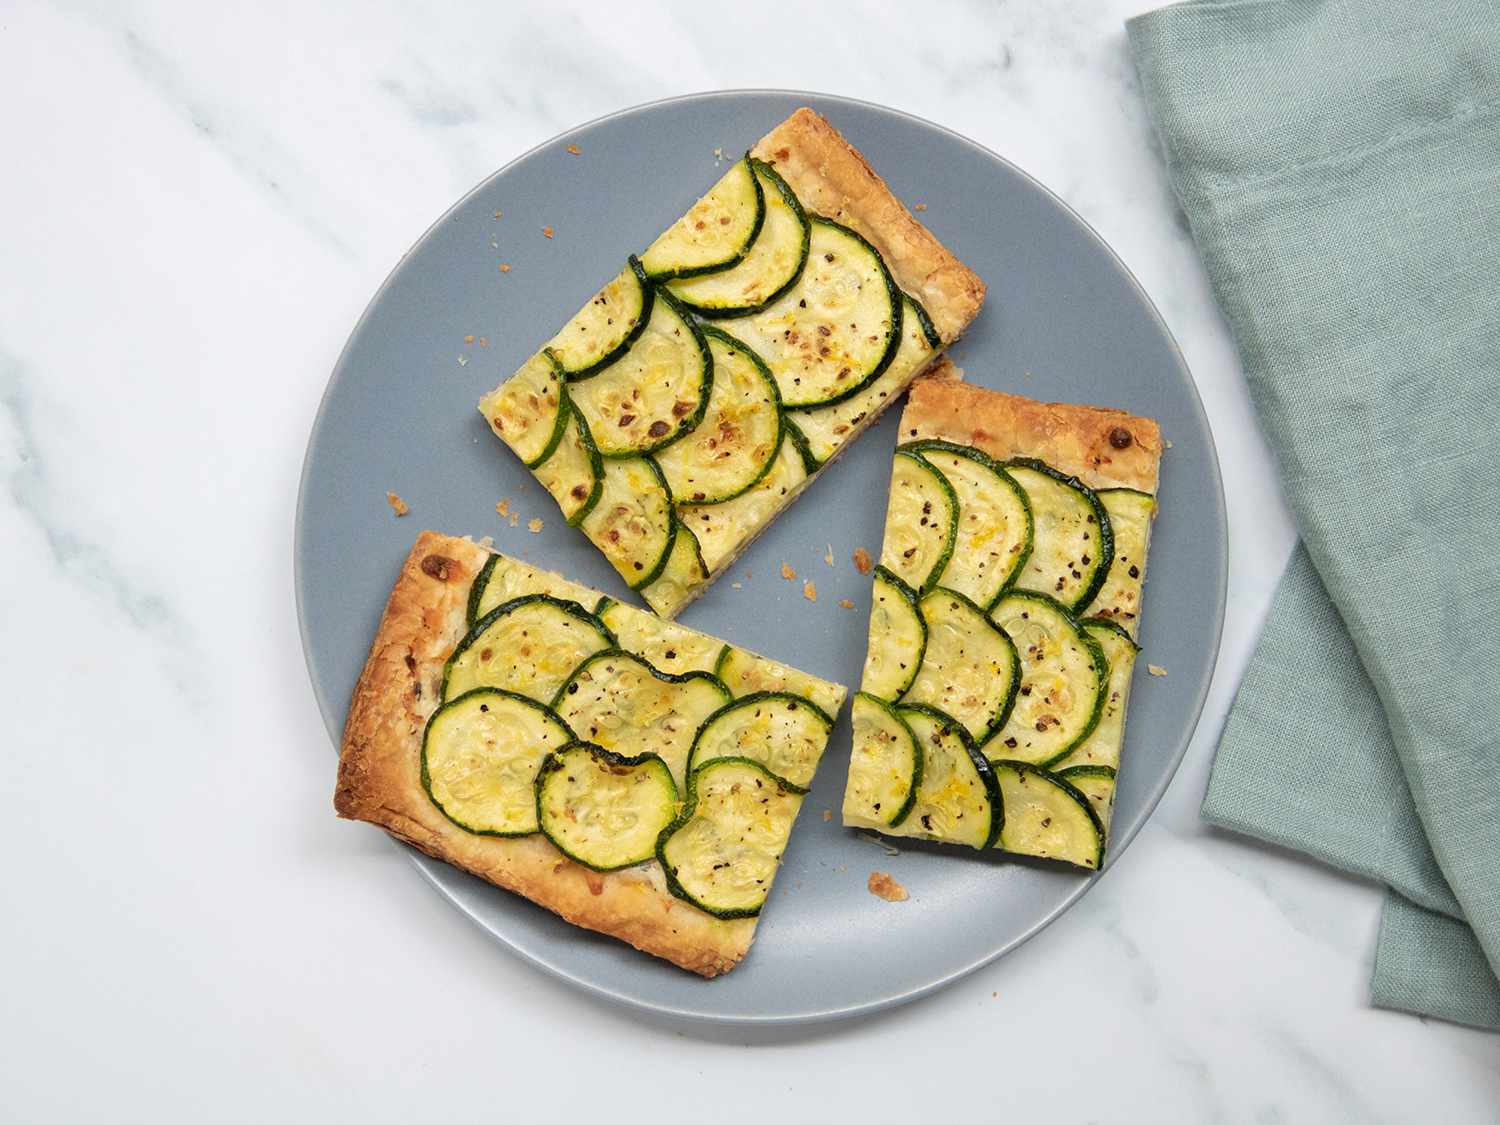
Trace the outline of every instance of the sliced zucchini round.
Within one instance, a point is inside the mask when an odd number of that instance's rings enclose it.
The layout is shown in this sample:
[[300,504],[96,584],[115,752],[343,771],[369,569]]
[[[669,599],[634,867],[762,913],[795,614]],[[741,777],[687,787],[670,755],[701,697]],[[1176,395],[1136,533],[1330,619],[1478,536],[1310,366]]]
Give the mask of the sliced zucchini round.
[[553,699],[553,709],[578,737],[626,757],[654,751],[667,763],[675,779],[685,779],[687,758],[701,724],[732,699],[726,687],[711,673],[695,671],[676,676],[657,669],[641,656],[614,648],[590,656],[572,674]]
[[691,207],[683,217],[661,234],[640,257],[647,276],[656,281],[691,277],[727,269],[742,260],[756,240],[765,218],[765,193],[747,157],[736,162],[712,188]]
[[975,743],[981,743],[1008,719],[1020,685],[1020,661],[1013,641],[980,607],[960,593],[939,587],[921,598],[920,611],[926,626],[927,643],[920,667],[902,702],[931,706],[961,723]]
[[659,836],[656,851],[672,895],[724,920],[758,914],[769,892],[802,800],[801,794],[767,771],[760,763],[744,758],[720,758],[708,762],[691,773],[686,805],[680,817]]
[[736,323],[735,332],[763,357],[779,385],[783,404],[789,408],[830,403],[851,397],[880,376],[893,359],[901,338],[902,300],[878,251],[854,231],[824,218],[812,217],[808,258],[797,283],[769,307]]
[[1076,478],[1064,475],[1037,460],[1023,459],[1006,462],[1006,471],[1024,490],[1033,518],[1033,545],[1029,557],[1014,580],[1015,587],[1045,594],[1062,603],[1072,613],[1091,603],[1109,571],[1114,549],[1110,519],[1097,495]]
[[925,593],[936,585],[953,552],[958,522],[958,507],[953,488],[942,474],[918,454],[898,449],[894,457],[881,560],[882,565],[920,593]]
[[807,698],[784,692],[760,692],[736,700],[719,709],[702,723],[692,744],[689,770],[693,770],[713,759],[731,757],[755,760],[788,786],[804,793],[810,785],[833,723],[832,717]]
[[842,810],[845,824],[881,826],[899,825],[912,809],[923,774],[923,748],[906,722],[890,703],[862,691],[854,696],[851,706],[852,750]]
[[481,399],[478,408],[493,430],[530,469],[545,460],[561,439],[565,418],[561,408],[564,377],[555,360],[544,350],[530,357],[512,377]]
[[442,698],[447,701],[479,687],[501,688],[548,704],[575,668],[590,655],[614,645],[614,640],[597,617],[576,603],[541,594],[514,598],[482,616],[455,648],[444,668]]
[[797,409],[792,420],[804,436],[814,465],[822,465],[854,437],[893,399],[897,397],[934,356],[941,343],[924,308],[910,296],[904,295],[900,341],[896,352],[885,372],[856,394],[833,404]]
[[527,835],[537,830],[534,782],[544,756],[573,739],[573,733],[551,709],[527,697],[494,688],[476,688],[438,707],[427,723],[422,742],[420,778],[433,803],[458,826],[476,834],[511,836]]
[[1116,786],[1116,769],[1103,765],[1077,765],[1057,772],[1056,776],[1078,789],[1089,801],[1107,837],[1112,814],[1112,808]]
[[1125,715],[1131,687],[1133,671],[1139,647],[1119,625],[1107,619],[1096,618],[1082,622],[1085,633],[1098,644],[1106,659],[1109,668],[1104,702],[1096,726],[1089,736],[1064,758],[1056,762],[1058,766],[1118,766],[1123,742]]
[[713,379],[713,367],[708,344],[700,329],[668,295],[658,294],[646,327],[621,358],[586,379],[571,383],[570,399],[586,420],[598,450],[604,457],[624,457],[652,452],[665,447],[698,425],[706,407]]
[[670,490],[652,458],[605,459],[601,495],[579,526],[634,590],[654,582],[667,565],[674,544],[677,525]]
[[835,715],[841,708],[845,690],[839,685],[825,681],[771,659],[731,645],[725,645],[714,670],[736,699],[758,694],[771,693],[788,694],[809,699],[826,714]]
[[549,572],[535,570],[523,563],[492,553],[481,568],[470,588],[466,623],[469,627],[501,605],[521,597],[536,594],[546,594],[563,601],[576,602],[585,608],[595,600],[596,592]]
[[652,310],[654,291],[637,259],[632,255],[626,265],[615,278],[606,285],[545,345],[568,379],[584,379],[622,356],[647,324]]
[[667,673],[680,674],[696,670],[713,672],[725,646],[723,642],[690,629],[663,621],[638,609],[605,598],[595,613],[617,639],[620,647],[645,658],[654,666]]
[[906,723],[923,752],[922,772],[912,806],[899,824],[887,830],[897,834],[983,848],[991,844],[1004,816],[990,767],[958,722],[931,707],[901,705],[895,711]]
[[535,802],[540,830],[566,856],[596,871],[611,871],[645,862],[654,856],[656,839],[677,813],[678,791],[666,763],[654,753],[625,757],[586,741],[573,741],[545,756],[535,781]]
[[875,569],[866,658],[861,679],[861,691],[888,701],[899,699],[912,685],[922,664],[927,645],[928,629],[920,608],[918,594],[899,578],[882,566]]
[[795,194],[770,165],[751,157],[750,166],[760,181],[765,207],[764,221],[752,246],[739,263],[721,271],[669,283],[675,297],[704,317],[736,317],[760,311],[784,294],[797,280],[807,259],[810,225]]
[[709,578],[709,573],[703,559],[701,548],[693,532],[678,518],[672,550],[662,571],[650,584],[640,588],[642,596],[660,618],[666,620],[672,618],[697,595]]
[[1118,623],[1133,637],[1137,631],[1149,539],[1156,503],[1154,496],[1134,489],[1118,488],[1101,490],[1096,494],[1108,516],[1112,533],[1113,559],[1105,580],[1086,610],[1087,615],[1108,618]]
[[704,504],[724,502],[746,492],[768,472],[782,441],[782,417],[776,385],[761,359],[737,339],[711,326],[705,330],[712,359],[713,375],[712,386],[702,419],[694,429],[656,455],[674,495],[680,503]]
[[711,573],[716,573],[733,560],[756,530],[764,526],[793,499],[807,481],[808,476],[793,441],[783,440],[780,451],[765,476],[746,492],[727,502],[710,505],[684,505],[678,510],[683,522],[694,530],[700,544],[705,562]]
[[940,440],[927,440],[902,446],[920,455],[942,473],[954,489],[959,513],[954,550],[938,581],[945,587],[956,590],[988,610],[1030,556],[1033,536],[1032,517],[1024,492],[997,462],[978,449]]
[[572,407],[564,390],[563,412],[564,426],[561,439],[550,455],[533,469],[533,473],[558,503],[568,524],[575,527],[590,511],[602,492],[603,468],[601,459],[587,426],[580,413]]
[[1009,718],[984,747],[988,757],[1018,760],[1046,766],[1064,758],[1087,739],[1096,726],[1107,696],[1108,663],[1097,641],[1083,630],[1079,622],[1055,600],[1034,592],[1014,590],[1002,598],[990,616],[1012,639],[1020,660],[1019,686]]
[[1085,868],[1098,869],[1102,862],[1104,850],[1104,830],[1087,797],[1071,784],[1027,762],[1015,761],[991,762],[1005,808],[1004,824],[999,835],[999,847],[1013,853],[1063,861]]

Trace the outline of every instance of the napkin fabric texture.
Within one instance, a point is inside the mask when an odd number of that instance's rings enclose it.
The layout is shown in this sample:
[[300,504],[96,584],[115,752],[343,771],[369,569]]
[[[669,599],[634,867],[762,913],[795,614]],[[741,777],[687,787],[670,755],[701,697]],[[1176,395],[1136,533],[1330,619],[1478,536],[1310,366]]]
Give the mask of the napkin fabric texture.
[[1140,16],[1127,25],[1142,90],[1204,264],[1234,333],[1262,427],[1275,452],[1303,540],[1286,573],[1223,735],[1204,808],[1208,821],[1304,852],[1391,887],[1378,941],[1372,992],[1375,1003],[1500,1030],[1500,337],[1500,3],[1484,0],[1200,0]]

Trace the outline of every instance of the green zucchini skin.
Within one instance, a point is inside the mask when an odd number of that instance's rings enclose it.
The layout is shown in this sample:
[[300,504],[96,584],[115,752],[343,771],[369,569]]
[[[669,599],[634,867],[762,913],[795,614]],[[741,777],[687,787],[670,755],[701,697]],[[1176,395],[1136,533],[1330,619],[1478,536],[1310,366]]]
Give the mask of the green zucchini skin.
[[659,768],[666,786],[672,791],[674,802],[678,793],[669,768],[660,756],[649,752],[633,756],[622,756],[585,740],[576,740],[549,752],[542,762],[534,783],[540,831],[561,853],[580,865],[602,873],[621,870],[650,861],[654,850],[620,863],[601,865],[581,856],[564,845],[547,827],[546,817],[542,815],[542,803],[543,791],[550,776],[564,767],[559,756],[570,751],[586,750],[592,757],[609,765],[624,768],[655,766]]
[[748,235],[734,256],[726,260],[693,267],[681,267],[661,270],[646,274],[654,282],[663,282],[700,276],[725,270],[737,265],[746,256],[759,234],[765,218],[765,205],[763,189],[749,162],[751,158],[748,153],[742,158],[749,171],[756,201],[756,213]]
[[935,351],[942,348],[944,344],[932,321],[928,312],[923,304],[915,297],[909,294],[903,294],[906,300],[910,302],[917,316],[921,331],[931,348]]
[[516,832],[474,828],[453,816],[434,794],[428,764],[428,741],[430,733],[441,715],[460,704],[477,697],[488,696],[505,699],[534,709],[552,721],[571,736],[571,729],[551,708],[527,696],[503,689],[482,687],[473,689],[445,702],[435,710],[424,727],[419,766],[420,782],[430,801],[449,821],[470,834],[510,838],[516,838],[534,835],[536,830]]
[[[908,704],[902,703],[898,708],[925,714],[936,723],[957,735],[974,765],[983,785],[991,807],[991,822],[989,832],[981,847],[986,849],[994,847],[1004,826],[1004,805],[993,769],[990,762],[979,749],[962,724],[936,707],[918,703]],[[913,787],[913,803],[918,786]]]
[[[753,305],[720,308],[702,307],[683,301],[698,317],[708,320],[719,320],[749,316],[764,311],[791,290],[800,279],[808,258],[810,239],[810,221],[800,201],[790,187],[771,165],[754,157],[748,156],[752,171],[760,173],[772,181],[781,197],[788,205],[798,220],[802,229],[800,254],[797,267],[786,282],[764,300]],[[754,244],[753,238],[741,260]]]
[[704,903],[692,895],[681,883],[665,854],[665,849],[674,834],[693,819],[698,802],[698,780],[710,770],[727,765],[733,765],[751,768],[764,775],[768,782],[789,794],[801,795],[802,791],[788,785],[755,760],[742,757],[725,757],[712,759],[690,772],[687,784],[687,794],[683,809],[676,820],[663,829],[657,840],[656,856],[664,874],[668,890],[675,897],[715,917],[725,920],[759,916],[765,902],[752,908],[719,909]]
[[491,576],[499,559],[499,555],[491,553],[472,582],[466,608],[466,624],[471,630],[478,616],[478,609],[482,602],[483,595]]
[[1071,767],[1054,772],[1054,776],[1065,780],[1074,777],[1092,777],[1107,778],[1113,780],[1117,778],[1117,769],[1106,765],[1092,765],[1086,764]]
[[568,369],[548,347],[547,353],[568,382],[575,382],[586,379],[611,365],[627,352],[644,330],[651,316],[656,290],[647,276],[637,256],[631,253],[626,261],[641,288],[642,304],[637,321],[625,338],[615,347],[595,361],[579,369]]
[[1024,467],[1040,473],[1082,493],[1092,509],[1099,532],[1098,563],[1090,582],[1066,608],[1072,614],[1078,614],[1090,605],[1104,584],[1113,559],[1113,530],[1107,511],[1095,491],[1076,477],[1065,474],[1037,458],[1012,458],[1004,463],[1005,466]]
[[[1024,543],[1013,562],[1009,572],[994,594],[982,608],[988,613],[1010,589],[1032,554],[1035,536],[1035,523],[1030,504],[1024,489],[1006,470],[1004,464],[977,448],[941,439],[923,439],[900,444],[896,450],[921,457],[924,451],[935,449],[966,458],[989,469],[1007,485],[1019,501],[1026,520]],[[925,461],[941,475],[941,469],[923,457]],[[962,518],[962,503],[957,503],[958,515]]]
[[805,470],[809,477],[819,470],[820,464],[813,454],[807,438],[784,409],[782,414],[785,439],[790,441],[796,449]]
[[1137,654],[1142,650],[1141,645],[1120,625],[1112,618],[1098,615],[1080,619],[1080,624],[1086,626],[1093,626],[1106,629],[1116,634],[1130,645]]
[[[442,681],[442,695],[446,701],[450,672],[455,662],[485,631],[494,621],[524,605],[538,603],[551,605],[573,616],[597,629],[611,647],[618,645],[614,635],[597,616],[574,601],[562,599],[546,594],[528,594],[510,600],[497,606],[472,625],[445,662]],[[473,587],[469,597],[472,604],[477,605]],[[496,556],[492,556],[491,562],[486,567],[492,567]]]

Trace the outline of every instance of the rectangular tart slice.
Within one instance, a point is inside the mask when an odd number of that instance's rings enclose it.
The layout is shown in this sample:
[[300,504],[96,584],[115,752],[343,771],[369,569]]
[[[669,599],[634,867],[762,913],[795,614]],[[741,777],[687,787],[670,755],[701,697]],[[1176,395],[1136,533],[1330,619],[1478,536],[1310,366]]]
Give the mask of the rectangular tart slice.
[[815,476],[962,333],[982,307],[984,284],[909,213],[860,154],[822,116],[804,107],[772,130],[683,216],[613,278],[509,379],[481,400],[478,409],[555,498],[568,522],[582,530],[658,614],[670,619],[707,587]]
[[606,933],[708,978],[731,970],[747,951],[798,810],[846,692],[842,688],[682,627],[465,540],[423,531],[400,572],[352,700],[341,748],[335,807],[342,817],[366,820],[433,856],[541,904],[576,925]]
[[878,831],[1041,857],[1097,869],[1103,861],[1135,658],[1141,597],[1162,445],[1157,423],[1115,409],[1041,402],[972,386],[935,374],[914,383],[900,425],[880,565],[874,573],[868,647],[860,691],[852,704],[853,749],[843,809],[844,823]]

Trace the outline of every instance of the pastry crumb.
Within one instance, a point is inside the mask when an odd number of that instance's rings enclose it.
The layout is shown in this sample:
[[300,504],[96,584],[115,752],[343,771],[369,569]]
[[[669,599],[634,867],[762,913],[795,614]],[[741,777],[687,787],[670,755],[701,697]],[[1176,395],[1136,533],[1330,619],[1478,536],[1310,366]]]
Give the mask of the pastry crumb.
[[810,580],[805,580],[803,584],[803,595],[806,600],[813,602],[817,602],[817,593],[815,583]]
[[834,567],[835,563],[833,551],[831,544],[828,544],[824,558],[825,564],[830,568]]
[[1148,672],[1153,676],[1164,677],[1168,675],[1167,669],[1159,665],[1148,663],[1147,668]]
[[580,148],[575,144],[568,144],[565,149],[566,152],[573,155],[580,155]]
[[837,604],[840,608],[849,609],[855,608],[855,603],[850,599],[844,598],[839,600]]
[[465,345],[472,345],[475,340],[475,335],[469,334],[464,336],[464,341]]
[[386,500],[396,517],[402,517],[408,514],[409,510],[409,506],[398,494],[393,491],[386,491]]
[[462,367],[467,366],[469,361],[467,356],[460,354],[457,358],[458,365]]
[[517,527],[519,523],[519,514],[515,513],[511,513],[509,517],[509,525],[513,528]]
[[499,271],[503,273],[510,273],[513,267],[508,263],[500,263],[498,267]]
[[500,219],[502,216],[502,210],[495,210],[493,214],[493,219]]
[[543,530],[544,522],[542,518],[538,517],[529,520],[527,526],[529,531],[533,534],[538,534]]
[[881,848],[887,855],[894,856],[898,856],[901,854],[900,850],[878,835],[872,832],[863,832],[860,837]]
[[743,583],[739,582],[733,582],[731,585],[733,589],[743,589]]
[[717,161],[722,161],[724,157],[722,147],[715,147],[713,154]]
[[863,547],[855,549],[852,555],[852,560],[857,571],[862,575],[869,574],[873,567],[873,563],[870,555]]
[[551,239],[554,237],[554,229],[550,226],[543,226],[542,232],[546,238]]
[[781,577],[785,580],[790,581],[796,580],[797,572],[789,565],[784,560],[781,564],[780,573]]
[[478,341],[480,347],[484,348],[488,346],[488,342],[487,337],[481,336]]
[[495,508],[498,515],[502,517],[507,517],[510,513],[510,497],[505,497],[496,503]]
[[822,814],[822,818],[825,823],[833,821],[833,815],[831,810],[825,809]]
[[867,886],[870,893],[889,902],[895,902],[906,901],[909,897],[907,890],[888,873],[873,870],[868,877]]
[[918,212],[925,212],[927,209],[927,204],[919,202],[915,204],[913,209]]

